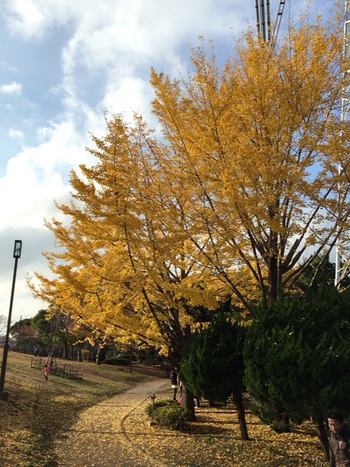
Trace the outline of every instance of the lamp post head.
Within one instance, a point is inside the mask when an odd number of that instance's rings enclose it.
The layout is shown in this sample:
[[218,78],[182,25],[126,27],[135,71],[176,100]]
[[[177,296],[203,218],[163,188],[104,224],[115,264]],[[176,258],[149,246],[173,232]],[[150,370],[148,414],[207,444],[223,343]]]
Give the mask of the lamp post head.
[[20,240],[15,240],[14,247],[13,257],[16,258],[20,258],[21,256],[22,245],[22,241]]

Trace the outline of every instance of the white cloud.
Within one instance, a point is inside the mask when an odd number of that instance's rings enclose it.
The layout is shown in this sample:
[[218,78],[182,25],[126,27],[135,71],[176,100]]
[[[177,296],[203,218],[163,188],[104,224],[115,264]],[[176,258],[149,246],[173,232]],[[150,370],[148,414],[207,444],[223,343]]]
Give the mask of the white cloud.
[[21,84],[16,82],[11,82],[13,83],[0,85],[0,91],[1,93],[10,94],[21,94],[22,90],[22,86]]
[[11,111],[13,108],[11,104],[8,104],[0,103],[0,108],[5,109]]
[[2,204],[2,219],[0,231],[4,231],[14,225],[20,227],[43,228],[44,218],[51,217],[54,206],[53,199],[60,199],[68,194],[70,188],[67,179],[67,175],[70,169],[77,166],[84,158],[90,160],[84,148],[87,141],[82,138],[76,133],[73,124],[66,122],[43,130],[40,133],[48,136],[47,141],[38,146],[25,149],[16,156],[8,160],[6,176],[0,179],[0,198],[7,201]]
[[205,29],[218,32],[223,26],[229,16],[232,27],[237,27],[255,13],[254,5],[244,5],[238,0],[223,0],[219,3],[212,0],[166,0],[132,0],[104,0],[100,3],[93,0],[29,0],[4,0],[3,5],[9,30],[27,39],[44,37],[47,31],[58,25],[77,25],[81,35],[87,35],[91,30],[95,32],[95,39],[99,37],[98,31],[104,31],[114,25],[119,25],[114,33],[116,42],[126,40],[134,34],[134,47],[142,45],[140,38],[145,38],[145,30],[147,37],[157,41],[157,46],[162,48],[163,44],[156,37],[181,40],[181,36],[187,31],[197,31]]
[[61,202],[66,201],[69,195],[70,187],[67,177],[69,170],[75,167],[85,159],[89,164],[89,155],[85,150],[88,136],[82,137],[71,122],[64,122],[60,124],[51,124],[47,127],[38,129],[38,135],[42,142],[37,146],[24,149],[14,157],[10,158],[7,164],[5,177],[0,178],[0,196],[3,201],[1,213],[2,220],[0,230],[0,250],[3,261],[3,266],[0,271],[0,278],[2,285],[2,293],[0,298],[1,314],[7,310],[11,284],[12,272],[12,260],[13,243],[15,239],[23,239],[22,257],[19,262],[13,313],[13,321],[19,320],[20,316],[24,318],[33,316],[40,309],[48,306],[39,300],[34,300],[26,284],[25,276],[35,270],[49,274],[44,260],[41,254],[43,250],[53,250],[53,236],[44,226],[44,219],[60,219],[61,214],[55,207],[54,200]]
[[[231,28],[240,30],[246,27],[249,8],[243,7],[235,8],[231,1],[224,0],[218,5],[214,0],[179,0],[124,1],[108,0],[97,4],[88,2],[81,8],[68,6],[64,9],[55,5],[51,11],[51,15],[55,14],[59,21],[68,14],[72,23],[72,34],[62,49],[62,69],[65,75],[61,85],[66,110],[75,113],[87,104],[82,102],[81,83],[100,72],[100,88],[104,85],[104,92],[96,108],[101,113],[105,108],[110,111],[123,113],[129,118],[133,110],[139,111],[150,118],[150,102],[153,96],[149,83],[150,70],[151,66],[174,73],[174,65],[180,69],[184,67],[183,51],[189,56],[189,45],[197,43],[199,34],[206,34],[210,37],[216,35],[229,39],[231,48]],[[81,1],[76,0],[73,5],[81,5]],[[27,29],[25,23],[21,29]],[[50,16],[45,18],[50,23]],[[66,2],[61,0],[60,5]]]
[[147,110],[150,108],[150,102],[154,97],[149,85],[146,81],[136,77],[126,77],[120,80],[117,88],[111,82],[107,87],[106,92],[101,104],[103,108],[108,109],[108,113],[122,113],[127,121],[132,121],[133,112],[142,113],[146,118],[149,123],[153,118]]
[[17,71],[17,68],[12,66],[5,62],[0,60],[0,66],[5,69],[8,70],[13,71]]
[[[71,16],[72,11],[74,7],[79,1],[70,2],[66,0],[57,1],[53,0],[4,0],[3,10],[6,16],[6,20],[8,29],[12,35],[19,35],[28,40],[32,38],[40,39],[44,37],[49,29],[55,24],[64,24]],[[80,4],[82,12],[84,10],[84,6]],[[85,1],[91,4],[91,0]]]
[[24,133],[20,130],[16,130],[11,128],[8,132],[9,136],[14,139],[23,139],[24,135]]

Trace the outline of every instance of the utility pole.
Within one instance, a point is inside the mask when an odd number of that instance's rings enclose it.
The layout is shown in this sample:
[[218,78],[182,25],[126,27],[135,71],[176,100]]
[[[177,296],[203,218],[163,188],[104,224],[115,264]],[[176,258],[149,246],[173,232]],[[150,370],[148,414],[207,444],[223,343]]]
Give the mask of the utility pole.
[[267,42],[275,41],[277,37],[279,30],[284,9],[286,0],[280,0],[276,20],[271,27],[271,23],[270,0],[255,0],[256,16],[257,25],[258,37]]
[[[341,281],[348,276],[350,271],[350,244],[344,240],[344,236],[342,234],[342,227],[340,226],[337,233],[335,260],[335,278],[334,282],[336,287],[340,289]],[[350,115],[350,85],[349,76],[350,70],[346,70],[345,73],[346,82],[343,88],[341,106],[341,122],[348,122]],[[350,57],[350,0],[345,0],[344,23],[344,47],[343,52],[344,60],[348,61]],[[341,184],[338,188],[338,193],[339,201],[341,201],[342,195],[342,187]],[[340,163],[339,168],[339,175],[343,169]]]

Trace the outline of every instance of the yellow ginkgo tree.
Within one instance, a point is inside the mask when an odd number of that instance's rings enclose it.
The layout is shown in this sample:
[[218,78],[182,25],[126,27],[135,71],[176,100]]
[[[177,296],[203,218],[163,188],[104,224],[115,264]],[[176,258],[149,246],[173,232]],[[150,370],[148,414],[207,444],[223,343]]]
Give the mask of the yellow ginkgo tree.
[[324,26],[320,17],[314,25],[309,18],[301,18],[298,28],[291,27],[279,43],[268,43],[257,40],[250,31],[236,45],[233,56],[220,69],[213,49],[208,55],[203,45],[192,53],[194,71],[187,76],[173,80],[161,73],[152,72],[152,84],[156,94],[153,109],[161,124],[164,136],[176,160],[181,159],[181,164],[175,165],[171,156],[167,161],[176,177],[193,187],[191,215],[196,214],[190,237],[210,266],[211,270],[246,309],[250,310],[251,299],[257,297],[274,302],[284,289],[292,286],[305,268],[322,252],[326,259],[339,236],[346,237],[349,213],[349,124],[341,121],[341,106],[342,92],[348,81],[348,63],[343,57],[343,38],[338,17]]
[[252,303],[256,300],[275,301],[284,289],[292,287],[305,268],[321,253],[326,258],[340,235],[345,235],[348,228],[349,208],[349,164],[348,145],[350,129],[340,116],[341,97],[347,78],[342,39],[337,18],[324,25],[320,17],[313,25],[308,18],[301,18],[298,27],[291,26],[278,43],[265,44],[248,32],[237,43],[223,67],[219,66],[213,46],[206,52],[204,43],[192,53],[193,71],[174,80],[152,69],[151,82],[155,92],[153,111],[159,121],[163,136],[157,138],[139,115],[128,125],[119,114],[108,119],[106,135],[102,138],[92,137],[95,147],[89,151],[96,157],[96,164],[71,173],[72,198],[69,203],[58,206],[68,221],[49,220],[46,225],[54,234],[61,249],[45,253],[54,278],[35,273],[37,281],[30,281],[33,293],[62,308],[74,318],[107,338],[147,343],[171,355],[175,363],[179,361],[182,349],[193,328],[228,299],[249,317],[253,317]]
[[173,186],[168,184],[168,175],[158,163],[167,151],[166,147],[156,141],[140,118],[136,117],[132,128],[117,115],[106,123],[108,127],[107,136],[101,139],[93,137],[96,148],[91,150],[99,162],[92,167],[81,166],[82,176],[72,171],[70,180],[73,189],[71,202],[58,206],[70,221],[67,225],[53,219],[46,224],[52,230],[61,249],[57,252],[45,253],[54,276],[50,279],[36,272],[39,286],[30,285],[35,294],[55,305],[92,330],[94,338],[103,335],[106,341],[113,340],[120,342],[146,344],[166,353],[176,368],[179,362],[181,351],[191,332],[191,326],[196,324],[207,310],[217,308],[218,281],[211,273],[206,264],[201,264],[198,252],[186,233],[185,219],[179,211],[179,205],[186,206],[186,188],[176,194]]

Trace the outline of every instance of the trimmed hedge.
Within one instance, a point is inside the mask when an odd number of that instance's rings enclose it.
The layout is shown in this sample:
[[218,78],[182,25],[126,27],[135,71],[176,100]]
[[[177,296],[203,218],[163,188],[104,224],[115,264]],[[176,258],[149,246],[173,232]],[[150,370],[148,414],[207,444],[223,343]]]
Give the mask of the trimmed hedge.
[[[188,412],[178,401],[172,400],[159,400],[159,401],[150,404],[146,408],[146,412],[153,420],[159,426],[171,429],[179,430],[183,428],[188,418]],[[153,418],[152,415],[152,410],[153,412]]]
[[130,365],[130,360],[124,358],[118,357],[106,357],[102,362],[102,364],[112,365],[116,365],[125,366]]

